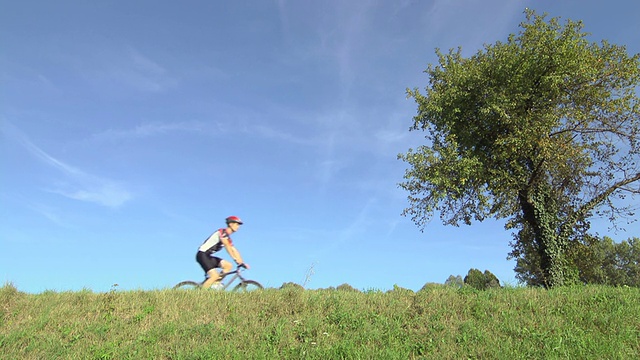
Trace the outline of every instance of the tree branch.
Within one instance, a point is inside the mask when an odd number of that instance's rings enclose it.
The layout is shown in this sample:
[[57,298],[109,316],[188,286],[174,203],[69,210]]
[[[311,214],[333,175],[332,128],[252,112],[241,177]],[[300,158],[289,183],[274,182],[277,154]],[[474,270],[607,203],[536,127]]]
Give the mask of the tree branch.
[[580,218],[584,218],[588,212],[592,210],[597,205],[604,201],[614,192],[619,189],[627,190],[625,186],[636,181],[640,180],[640,172],[634,176],[622,180],[614,184],[580,207],[577,211],[570,215],[566,222],[562,225],[561,236],[566,236]]

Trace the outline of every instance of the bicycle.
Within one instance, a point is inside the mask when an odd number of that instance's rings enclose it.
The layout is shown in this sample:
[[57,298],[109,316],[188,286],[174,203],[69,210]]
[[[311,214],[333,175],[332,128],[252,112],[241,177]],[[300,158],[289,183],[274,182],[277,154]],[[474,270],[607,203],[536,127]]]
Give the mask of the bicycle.
[[[230,291],[239,292],[246,292],[265,288],[259,282],[252,280],[247,279],[241,275],[241,268],[239,267],[232,271],[221,275],[220,283],[222,284],[221,290],[226,290],[237,278],[241,281]],[[207,279],[206,276],[203,281],[199,282],[189,280],[180,282],[173,287],[173,289],[177,289],[200,288]],[[232,275],[233,275],[231,279],[226,282],[226,284],[223,284],[224,279]]]

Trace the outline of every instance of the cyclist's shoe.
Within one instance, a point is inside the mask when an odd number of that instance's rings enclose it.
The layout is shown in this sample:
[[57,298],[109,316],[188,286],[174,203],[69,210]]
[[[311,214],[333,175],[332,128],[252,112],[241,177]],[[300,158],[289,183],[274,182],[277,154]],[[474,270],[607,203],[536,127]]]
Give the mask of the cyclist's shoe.
[[224,287],[221,283],[217,282],[218,283],[214,283],[211,287],[211,289],[216,290],[223,290],[224,288]]

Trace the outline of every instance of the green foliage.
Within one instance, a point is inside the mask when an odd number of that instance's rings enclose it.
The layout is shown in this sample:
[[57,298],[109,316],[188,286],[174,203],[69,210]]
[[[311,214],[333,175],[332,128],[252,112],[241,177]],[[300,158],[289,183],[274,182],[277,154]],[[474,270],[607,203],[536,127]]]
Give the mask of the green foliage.
[[467,275],[465,276],[464,281],[465,284],[470,286],[478,290],[484,290],[485,288],[485,278],[481,271],[480,271],[476,269],[470,269]]
[[455,276],[454,275],[450,275],[446,280],[444,284],[448,286],[452,286],[454,287],[461,288],[463,285],[464,287],[464,282],[463,278],[459,275]]
[[429,283],[425,283],[419,291],[419,292],[428,291],[436,291],[448,285],[446,285],[439,283],[427,282]]
[[292,282],[288,282],[282,284],[279,289],[283,290],[284,289],[303,290],[304,290],[304,287],[302,285]]
[[[640,288],[588,286],[547,290],[532,288],[477,290],[467,286],[460,290],[444,285],[415,293],[399,287],[389,292],[357,292],[351,291],[274,289],[245,293],[206,291],[112,291],[108,293],[75,292],[28,294],[6,285],[0,289],[0,352],[3,359],[213,359],[217,358],[240,359],[526,359],[568,358],[573,359],[631,359],[640,357],[640,346],[638,342],[637,315],[640,311]],[[104,318],[105,307],[109,309],[110,317]]]
[[464,284],[478,290],[484,290],[492,288],[497,288],[501,287],[498,278],[494,274],[487,270],[483,274],[480,270],[471,268],[464,279]]
[[396,284],[394,284],[393,289],[392,289],[386,292],[406,293],[411,293],[412,295],[413,291],[410,289],[404,288]]
[[340,291],[355,292],[360,292],[359,290],[354,288],[350,285],[346,283],[340,284],[342,285],[337,286],[336,290]]
[[485,270],[484,274],[483,274],[485,278],[485,282],[486,288],[497,288],[501,287],[499,280],[494,274],[487,270]]
[[[568,263],[567,268],[574,269],[577,282],[585,284],[597,284],[617,286],[629,286],[640,287],[640,238],[633,238],[617,243],[608,237],[600,238],[592,236],[585,236],[572,240],[565,258]],[[529,259],[528,256],[535,256],[535,252],[528,251],[518,258],[516,269],[518,279],[532,286],[541,286],[540,271],[537,261]]]
[[526,256],[528,261],[536,261],[540,272],[536,276],[545,287],[578,282],[578,273],[567,258],[573,238],[586,233],[589,227],[588,218],[597,212],[613,220],[622,215],[633,216],[631,207],[617,207],[615,199],[640,193],[640,144],[637,140],[640,127],[640,103],[635,90],[640,84],[640,55],[629,56],[623,46],[589,42],[581,22],[567,21],[563,26],[556,17],[548,20],[529,10],[520,32],[509,36],[507,41],[488,45],[469,58],[463,58],[459,49],[443,53],[437,49],[438,65],[428,65],[429,85],[423,94],[417,89],[407,91],[419,106],[412,129],[425,131],[428,144],[398,156],[410,165],[400,186],[409,192],[409,207],[403,211],[422,229],[435,213],[439,213],[443,223],[452,225],[467,224],[491,217],[508,219],[507,229],[515,229],[513,256]]

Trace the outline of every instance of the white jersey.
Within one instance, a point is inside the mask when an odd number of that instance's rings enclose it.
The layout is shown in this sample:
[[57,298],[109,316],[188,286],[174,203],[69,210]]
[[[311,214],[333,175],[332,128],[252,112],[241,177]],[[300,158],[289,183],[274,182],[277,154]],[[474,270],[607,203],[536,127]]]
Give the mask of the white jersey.
[[199,251],[207,253],[209,255],[218,251],[222,249],[224,245],[221,239],[227,239],[230,245],[232,245],[232,240],[227,233],[225,229],[219,229],[209,236],[198,249]]

